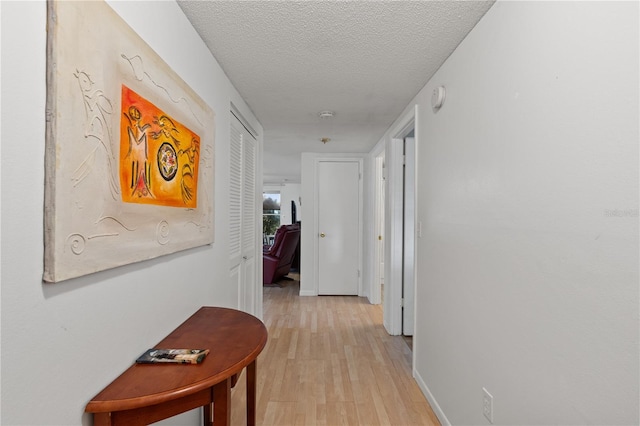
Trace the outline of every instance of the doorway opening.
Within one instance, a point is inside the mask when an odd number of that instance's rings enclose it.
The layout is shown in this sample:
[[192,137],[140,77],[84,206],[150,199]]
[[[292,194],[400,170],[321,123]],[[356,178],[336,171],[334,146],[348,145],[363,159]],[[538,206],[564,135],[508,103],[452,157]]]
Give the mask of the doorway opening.
[[385,328],[390,335],[412,336],[414,332],[415,254],[416,212],[415,194],[416,190],[416,143],[415,120],[416,112],[414,108],[405,118],[386,146],[385,159],[386,167],[385,190],[385,210],[384,283],[383,318]]
[[415,159],[415,132],[413,128],[403,139],[404,158],[403,177],[403,242],[402,251],[403,255],[402,272],[402,335],[409,348],[413,350],[415,291],[415,239],[416,233],[415,218],[416,202],[415,204],[416,182]]
[[279,191],[263,191],[263,213],[262,217],[263,221],[263,245],[273,245],[276,231],[281,226],[281,195]]

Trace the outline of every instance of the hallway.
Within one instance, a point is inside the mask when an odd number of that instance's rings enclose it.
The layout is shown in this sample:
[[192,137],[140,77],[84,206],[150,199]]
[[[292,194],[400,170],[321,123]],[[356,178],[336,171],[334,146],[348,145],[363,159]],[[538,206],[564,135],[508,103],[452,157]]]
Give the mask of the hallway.
[[[411,375],[411,351],[401,336],[388,336],[382,325],[382,310],[380,305],[370,305],[364,297],[298,297],[299,281],[282,281],[283,287],[264,287],[264,319],[269,332],[268,343],[258,360],[258,384],[257,425],[439,425],[438,421]],[[232,425],[245,424],[245,379],[243,374],[233,392]]]

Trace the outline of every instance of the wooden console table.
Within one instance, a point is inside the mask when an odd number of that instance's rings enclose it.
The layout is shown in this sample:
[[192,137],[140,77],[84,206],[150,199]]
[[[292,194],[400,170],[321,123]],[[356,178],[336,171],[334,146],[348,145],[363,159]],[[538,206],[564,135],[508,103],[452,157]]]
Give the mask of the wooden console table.
[[217,426],[227,425],[230,421],[231,403],[230,391],[243,369],[247,367],[247,425],[255,425],[256,385],[256,358],[265,346],[267,339],[267,330],[263,323],[253,316],[237,310],[212,307],[203,307],[154,347],[161,348],[181,348],[210,349],[210,352],[201,364],[193,365],[171,364],[134,364],[105,388],[87,404],[85,411],[94,415],[94,426],[109,425],[147,425],[198,407],[204,407],[204,425],[209,426],[213,423]]

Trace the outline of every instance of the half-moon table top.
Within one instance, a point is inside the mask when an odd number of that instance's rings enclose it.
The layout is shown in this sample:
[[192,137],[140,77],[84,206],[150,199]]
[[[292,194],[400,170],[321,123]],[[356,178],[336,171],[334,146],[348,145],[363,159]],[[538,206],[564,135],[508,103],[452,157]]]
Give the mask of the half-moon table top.
[[267,331],[265,325],[257,318],[247,313],[232,309],[215,307],[202,307],[154,347],[168,349],[174,348],[209,349],[209,353],[200,364],[174,364],[170,363],[148,364],[134,364],[92,399],[87,405],[85,411],[91,413],[109,412],[126,410],[149,406],[181,398],[211,387],[238,373],[257,358],[267,342]]

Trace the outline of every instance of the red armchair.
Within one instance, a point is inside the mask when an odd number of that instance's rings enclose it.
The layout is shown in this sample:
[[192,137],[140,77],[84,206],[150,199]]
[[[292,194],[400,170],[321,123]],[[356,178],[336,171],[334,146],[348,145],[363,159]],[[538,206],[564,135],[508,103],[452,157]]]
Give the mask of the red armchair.
[[276,232],[273,245],[263,249],[263,284],[270,284],[289,273],[300,238],[300,227],[298,223],[291,225],[282,225]]

